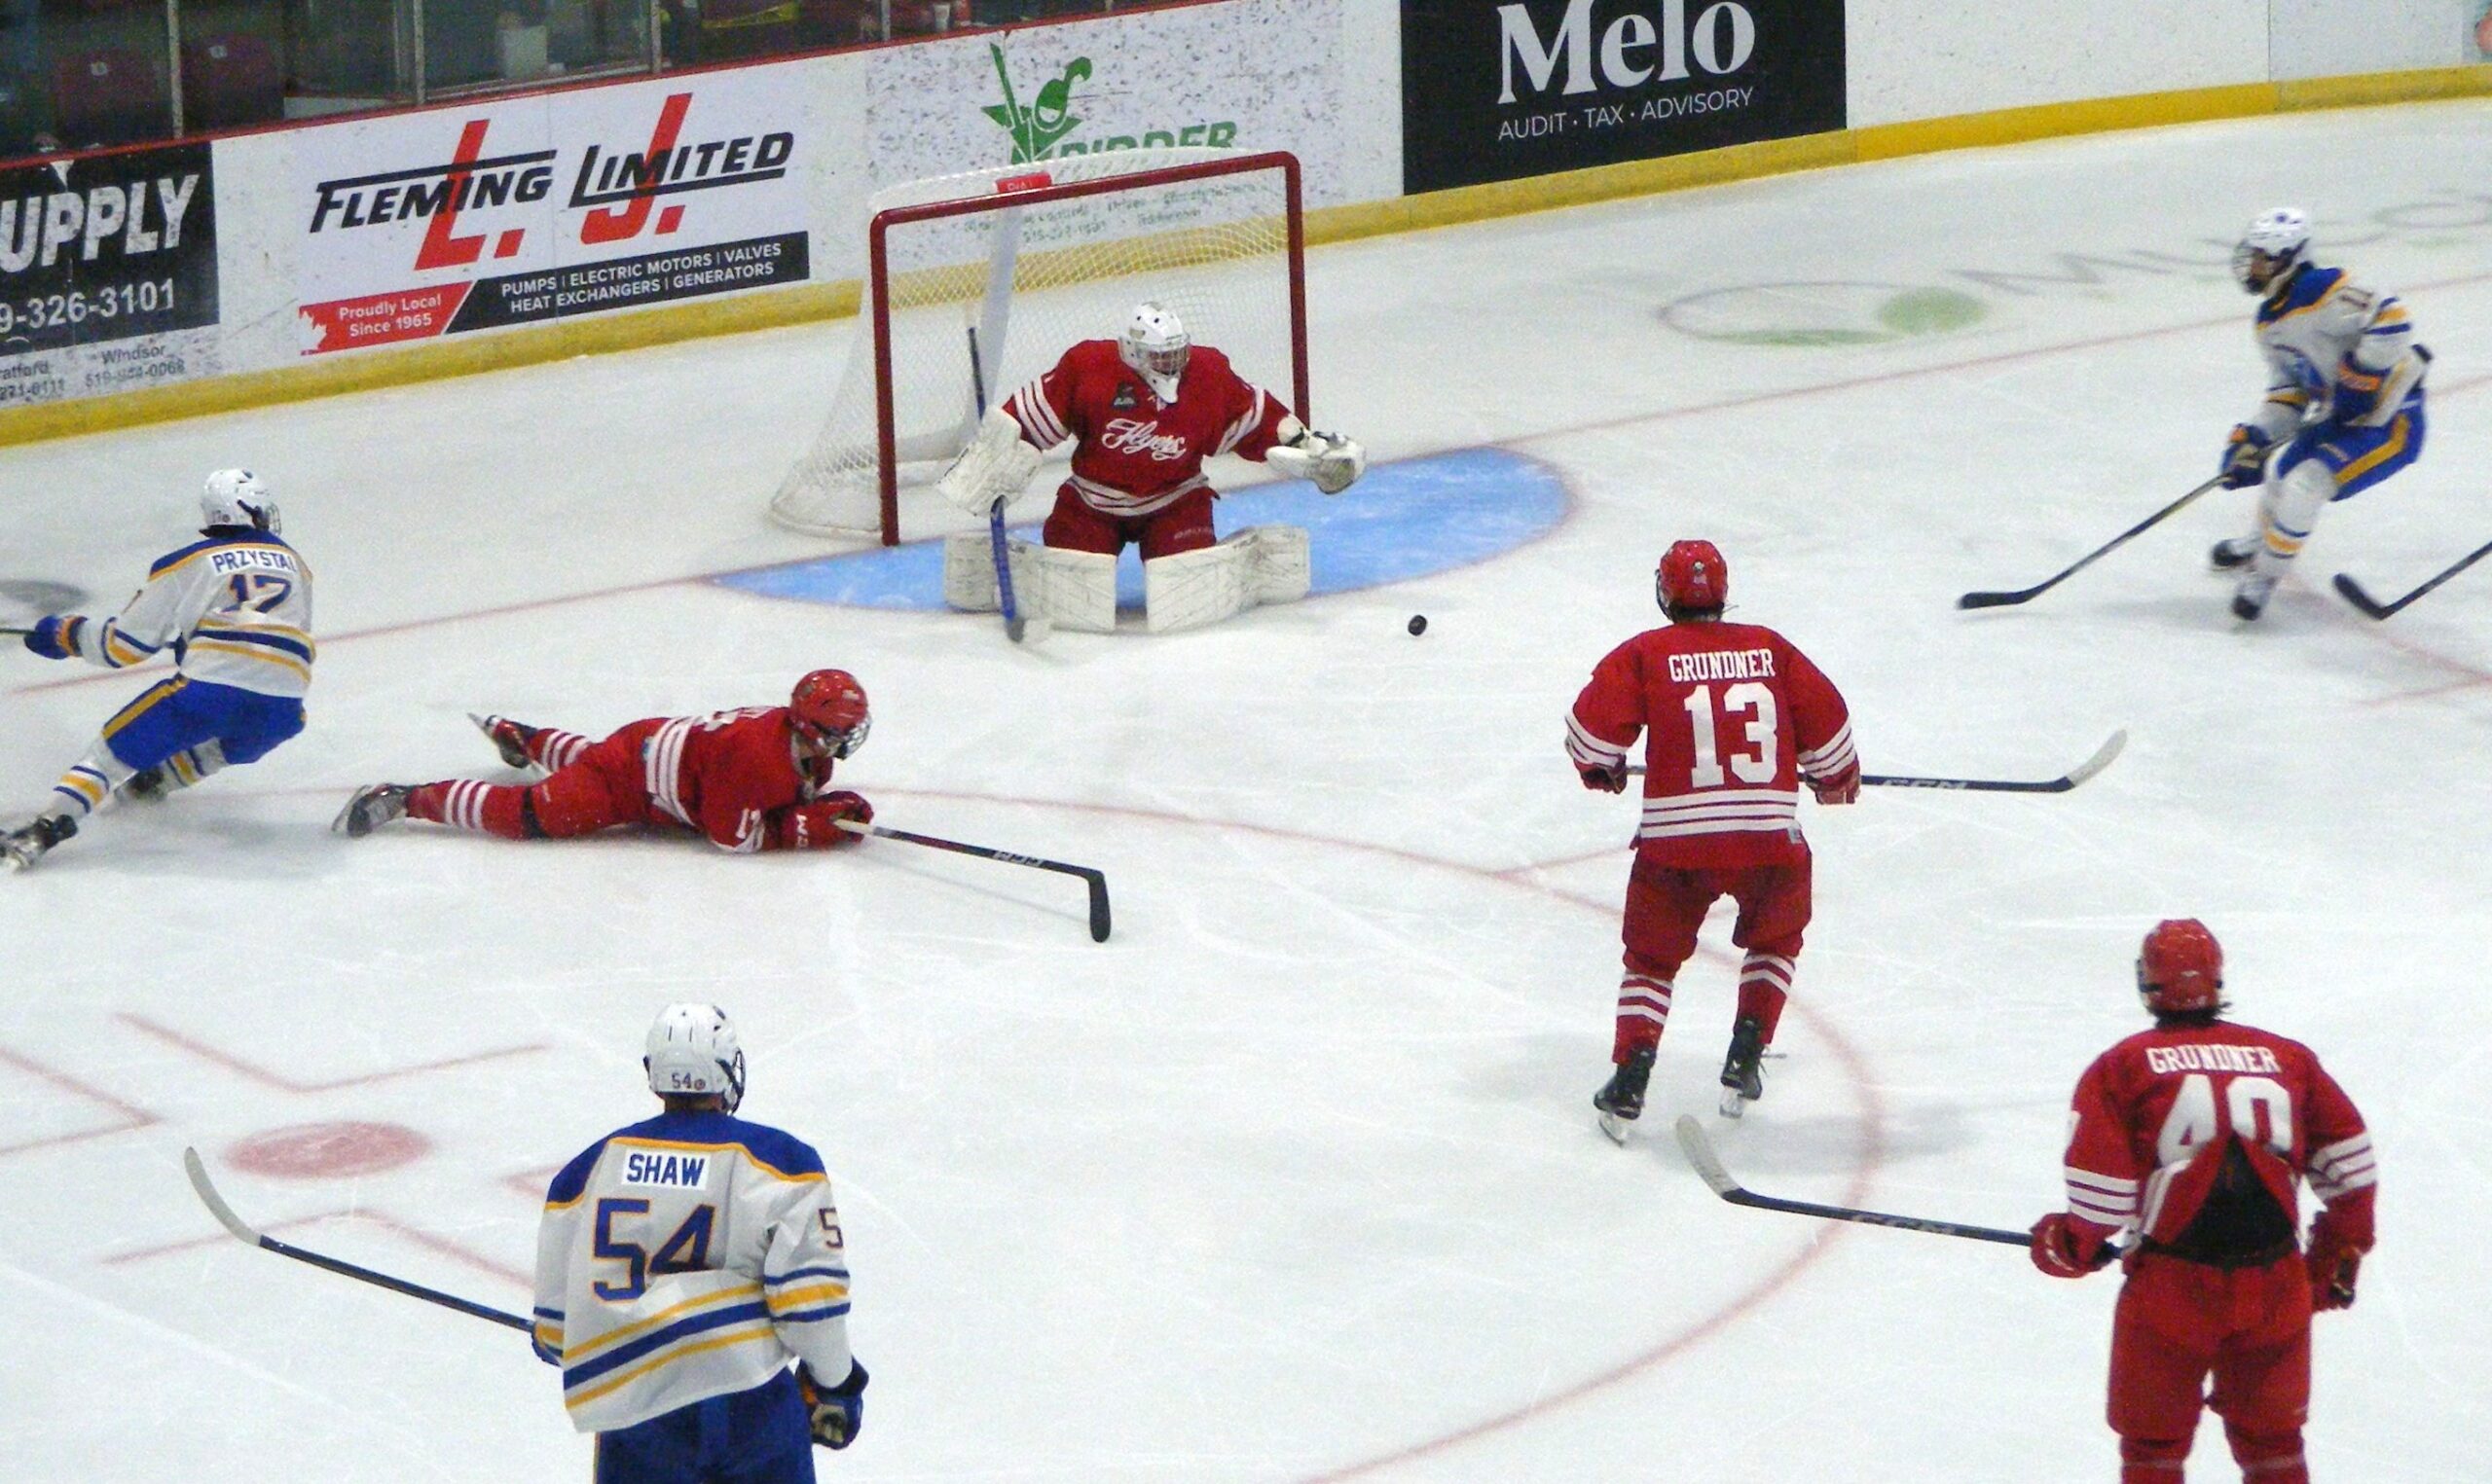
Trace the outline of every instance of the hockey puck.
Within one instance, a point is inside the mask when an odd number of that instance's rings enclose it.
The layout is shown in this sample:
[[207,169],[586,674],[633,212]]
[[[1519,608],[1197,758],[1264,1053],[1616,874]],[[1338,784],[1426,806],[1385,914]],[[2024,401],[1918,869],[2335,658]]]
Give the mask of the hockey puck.
[[1407,627],[1409,633],[1414,636],[1422,635],[1426,630],[1428,622],[1424,615],[1413,614],[1409,620]]

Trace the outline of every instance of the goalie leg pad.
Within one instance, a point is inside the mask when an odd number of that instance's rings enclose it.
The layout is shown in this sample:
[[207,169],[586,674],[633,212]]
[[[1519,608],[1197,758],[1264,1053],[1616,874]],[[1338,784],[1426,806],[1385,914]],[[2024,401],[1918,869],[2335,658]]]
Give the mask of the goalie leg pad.
[[1292,602],[1305,598],[1311,586],[1311,557],[1308,531],[1302,527],[1284,525],[1250,526],[1230,538],[1246,537],[1254,553],[1253,590],[1255,601],[1262,603]]
[[[1025,615],[1044,616],[1061,630],[1111,633],[1116,629],[1118,559],[1114,556],[1009,540],[1007,544],[1016,599]],[[988,587],[993,588],[991,559]]]
[[1219,623],[1255,604],[1256,558],[1252,532],[1240,532],[1212,546],[1144,561],[1147,624],[1152,633],[1178,632]]
[[[944,538],[943,588],[945,605],[955,610],[967,612],[995,612],[1001,607],[988,532],[982,531],[955,531]],[[1021,597],[1017,587],[1016,571],[1016,598]]]

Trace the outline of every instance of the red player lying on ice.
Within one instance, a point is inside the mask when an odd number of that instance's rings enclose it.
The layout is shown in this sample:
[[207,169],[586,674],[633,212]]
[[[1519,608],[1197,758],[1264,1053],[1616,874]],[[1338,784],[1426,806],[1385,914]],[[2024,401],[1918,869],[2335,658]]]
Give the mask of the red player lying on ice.
[[697,833],[730,853],[830,848],[855,839],[838,822],[871,820],[871,807],[856,792],[828,790],[835,760],[848,758],[864,742],[870,724],[866,696],[853,674],[825,669],[800,678],[786,706],[636,721],[602,740],[491,716],[474,718],[511,767],[544,769],[548,776],[529,786],[459,779],[414,785],[380,783],[359,788],[337,818],[334,828],[358,839],[382,824],[406,817],[515,839],[570,838],[628,824]]
[[[2065,1168],[2069,1204],[2032,1228],[2033,1261],[2051,1277],[2080,1278],[2110,1261],[2110,1239],[2135,1229],[2113,1324],[2107,1418],[2120,1440],[2123,1484],[2180,1484],[2204,1405],[2221,1416],[2230,1449],[2250,1484],[2309,1484],[2301,1438],[2310,1394],[2311,1312],[2352,1306],[2361,1257],[2372,1247],[2377,1167],[2359,1110],[2306,1045],[2223,1018],[2221,948],[2200,922],[2164,921],[2145,938],[2137,968],[2139,993],[2156,1025],[2117,1043],[2089,1066],[2074,1092]],[[2299,1249],[2298,1187],[2304,1179],[2325,1208],[2311,1225],[2307,1253]]]
[[1655,593],[1670,623],[1629,639],[1600,661],[1569,715],[1567,750],[1587,788],[1624,791],[1628,749],[1646,738],[1642,812],[1624,915],[1625,970],[1616,1009],[1612,1078],[1594,1098],[1603,1131],[1622,1143],[1640,1110],[1680,969],[1713,902],[1728,894],[1740,908],[1732,941],[1745,951],[1732,1038],[1721,1075],[1721,1112],[1736,1117],[1762,1095],[1761,1060],[1774,1038],[1813,910],[1812,856],[1799,823],[1798,789],[1804,780],[1821,805],[1853,803],[1861,782],[1846,705],[1833,683],[1790,641],[1769,627],[1726,622],[1727,564],[1710,541],[1675,542],[1659,562]]
[[[1116,627],[1116,557],[1129,541],[1141,548],[1149,627],[1156,632],[1219,622],[1259,601],[1292,601],[1306,595],[1310,575],[1306,530],[1292,526],[1250,526],[1215,542],[1211,489],[1202,463],[1213,454],[1233,452],[1336,494],[1365,471],[1365,450],[1353,439],[1308,430],[1277,396],[1243,380],[1219,349],[1191,344],[1177,314],[1154,303],[1136,307],[1120,338],[1078,343],[1048,371],[986,414],[974,441],[938,482],[947,499],[979,518],[1022,493],[1045,451],[1073,440],[1072,467],[1043,530],[1044,547],[1010,542],[1014,594],[1023,609],[1064,628],[1107,633]],[[992,611],[998,604],[989,539],[977,533],[954,536],[946,547],[945,600],[967,611]]]

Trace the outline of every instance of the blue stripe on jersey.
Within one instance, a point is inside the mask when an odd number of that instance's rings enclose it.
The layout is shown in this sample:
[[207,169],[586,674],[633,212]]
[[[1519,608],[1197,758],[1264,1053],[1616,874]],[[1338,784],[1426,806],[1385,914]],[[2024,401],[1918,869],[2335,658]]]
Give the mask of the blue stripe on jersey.
[[740,1145],[755,1160],[785,1174],[795,1176],[824,1174],[825,1169],[818,1153],[809,1145],[783,1131],[715,1111],[668,1112],[622,1130],[614,1137],[640,1138],[722,1146]]
[[2265,325],[2293,312],[2309,308],[2344,279],[2345,273],[2341,269],[2323,269],[2306,264],[2290,282],[2282,296],[2261,302],[2256,318],[2259,325]]
[[602,1139],[575,1157],[559,1172],[550,1184],[546,1201],[550,1205],[565,1205],[579,1200],[585,1192],[586,1182],[608,1140]]
[[774,1316],[775,1323],[784,1324],[816,1321],[846,1316],[850,1310],[850,1303],[842,1302],[836,1304],[790,1312]]
[[688,1317],[565,1370],[566,1390],[574,1389],[605,1373],[700,1333],[729,1325],[771,1319],[764,1304],[757,1300],[719,1308]]
[[847,1281],[851,1278],[850,1272],[843,1268],[825,1266],[798,1269],[776,1277],[766,1277],[763,1281],[766,1285],[779,1285],[811,1277],[820,1277]]
[[308,644],[265,630],[216,627],[202,624],[194,630],[193,638],[207,638],[261,645],[278,650],[298,658],[308,664],[313,660],[313,652]]

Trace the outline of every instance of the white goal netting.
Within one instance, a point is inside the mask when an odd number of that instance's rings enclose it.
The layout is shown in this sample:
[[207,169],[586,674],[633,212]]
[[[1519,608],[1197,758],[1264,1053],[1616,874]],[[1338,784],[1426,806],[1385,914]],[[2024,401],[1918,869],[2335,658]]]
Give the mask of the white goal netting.
[[[824,428],[769,504],[773,519],[801,532],[897,541],[945,523],[932,492],[904,493],[938,477],[974,430],[980,386],[992,405],[1045,372],[1077,341],[1116,337],[1135,304],[1154,300],[1181,315],[1193,342],[1226,350],[1241,375],[1296,404],[1301,400],[1303,343],[1294,163],[1286,156],[1179,147],[1085,155],[911,182],[880,193],[869,204],[869,261],[858,334]],[[877,340],[888,326],[889,381],[878,376]],[[893,456],[883,457],[886,417]],[[1061,470],[1041,471],[1050,489]]]

